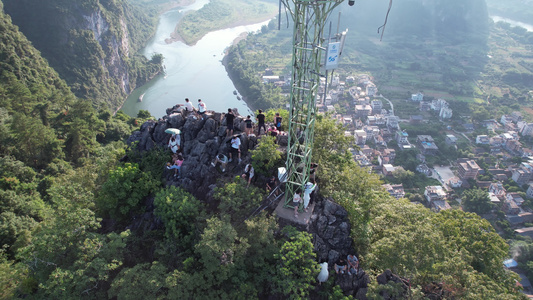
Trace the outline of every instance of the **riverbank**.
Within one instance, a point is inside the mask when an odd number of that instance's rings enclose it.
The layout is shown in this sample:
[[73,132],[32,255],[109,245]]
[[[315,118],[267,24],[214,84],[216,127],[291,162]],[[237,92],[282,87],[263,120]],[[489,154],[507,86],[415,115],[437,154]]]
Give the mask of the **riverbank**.
[[[242,93],[244,89],[243,90],[241,83],[233,74],[228,66],[228,51],[229,47],[225,51],[225,53],[221,62],[224,67],[228,77],[231,81],[235,87],[235,88],[242,97],[242,101],[248,106],[255,116],[255,112],[257,109],[253,104],[248,101],[248,97]],[[248,34],[247,33],[243,33],[233,41],[232,45],[236,45],[240,40],[245,39]]]
[[[213,31],[242,26],[251,25],[264,22],[271,19],[277,15],[277,13],[269,17],[265,18],[252,19],[240,20],[233,23],[227,26],[213,30]],[[190,46],[195,46],[198,41],[190,44],[185,41],[178,32],[179,23],[171,34],[169,38],[165,39],[165,42],[168,44],[175,42],[181,42]],[[240,36],[236,38],[232,44],[233,45],[237,44],[241,40],[246,38],[248,34],[247,32],[243,32]]]
[[190,46],[194,45],[208,33],[224,29],[261,23],[271,19],[277,15],[276,5],[267,2],[257,1],[253,5],[246,1],[232,0],[219,0],[217,1],[212,1],[205,5],[200,9],[186,14],[178,23],[166,42],[171,43],[176,41],[180,41]]

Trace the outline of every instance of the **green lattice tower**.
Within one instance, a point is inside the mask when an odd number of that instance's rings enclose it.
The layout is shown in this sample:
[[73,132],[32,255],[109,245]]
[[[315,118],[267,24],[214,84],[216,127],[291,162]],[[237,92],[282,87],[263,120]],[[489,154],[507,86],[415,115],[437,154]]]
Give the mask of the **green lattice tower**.
[[[328,18],[333,9],[345,0],[330,1],[310,0],[281,0],[292,17],[294,22],[292,65],[292,76],[290,100],[288,143],[286,167],[289,176],[287,181],[285,207],[292,207],[292,196],[298,187],[303,187],[308,182],[312,153],[316,112],[316,105],[317,91],[320,84],[320,76],[323,53],[326,49],[323,45],[326,41],[324,37],[324,29]],[[289,2],[293,3],[292,7]]]

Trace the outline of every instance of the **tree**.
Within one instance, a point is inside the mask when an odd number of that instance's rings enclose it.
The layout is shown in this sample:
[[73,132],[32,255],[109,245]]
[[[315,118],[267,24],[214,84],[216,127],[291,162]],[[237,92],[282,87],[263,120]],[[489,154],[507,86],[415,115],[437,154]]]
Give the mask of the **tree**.
[[462,202],[463,209],[468,212],[474,212],[480,214],[488,213],[492,209],[493,205],[491,202],[487,192],[480,189],[470,189],[464,191],[461,198]]
[[15,143],[15,154],[18,159],[26,163],[30,166],[38,168],[43,168],[55,158],[62,158],[61,142],[57,138],[55,132],[50,127],[43,125],[42,121],[38,118],[30,117],[20,114],[15,114],[13,118],[12,127],[12,131]]
[[499,236],[489,222],[475,214],[464,212],[460,210],[444,210],[435,215],[433,219],[433,223],[436,229],[440,230],[449,246],[449,248],[463,254],[463,258],[477,271],[482,272],[496,279],[500,279],[502,272],[501,263],[507,257],[509,247],[505,240]]
[[182,249],[189,249],[193,244],[196,233],[196,220],[201,216],[202,208],[202,204],[194,196],[180,188],[174,186],[170,186],[159,191],[156,195],[154,201],[154,214],[162,220],[165,226],[165,234],[167,238],[177,243]]
[[24,290],[24,282],[27,277],[29,272],[28,267],[21,263],[16,263],[7,259],[4,253],[0,252],[0,298],[5,299],[14,299],[17,293],[28,293],[29,291]]
[[245,221],[245,227],[239,231],[240,235],[247,239],[249,244],[246,254],[246,259],[235,262],[239,270],[243,270],[246,275],[247,281],[254,287],[253,290],[258,294],[260,299],[271,294],[272,279],[276,272],[275,266],[279,263],[275,256],[279,251],[280,243],[274,234],[278,231],[277,221],[275,217],[267,217],[265,213],[250,219]]
[[140,170],[137,164],[126,163],[122,166],[118,166],[109,172],[109,176],[107,180],[103,185],[97,200],[97,205],[101,215],[110,217],[122,221],[126,221],[127,216],[140,212],[140,207],[143,199],[155,190],[159,183],[152,178],[149,173],[145,173]]
[[392,173],[395,182],[404,184],[405,187],[410,188],[413,186],[413,181],[415,176],[414,172],[400,168],[396,168]]
[[165,294],[166,288],[166,278],[167,272],[165,266],[156,261],[151,263],[141,263],[136,265],[131,268],[126,268],[120,271],[120,272],[113,281],[108,292],[108,297],[119,299],[155,299],[160,297]]
[[277,256],[279,263],[275,279],[276,290],[282,293],[290,299],[305,299],[309,296],[309,291],[320,270],[316,260],[316,255],[313,250],[313,245],[310,234],[305,232],[291,232],[288,240],[283,244]]
[[264,195],[263,190],[253,186],[247,187],[243,179],[236,177],[233,182],[227,183],[224,187],[215,189],[214,198],[221,202],[218,207],[220,211],[226,215],[230,216],[231,221],[234,223],[242,220],[252,213],[252,209],[257,207],[261,202]]
[[258,144],[256,148],[250,151],[252,155],[252,165],[255,171],[264,175],[268,175],[271,174],[272,170],[275,166],[279,166],[281,162],[281,151],[277,150],[277,146],[275,143],[275,137],[265,135],[260,138]]
[[78,257],[71,266],[58,262],[45,282],[42,282],[39,286],[40,289],[37,295],[46,298],[79,298],[83,296],[88,296],[94,298],[100,298],[105,297],[105,282],[109,281],[110,274],[116,270],[122,265],[121,256],[122,251],[126,246],[126,242],[129,232],[127,231],[120,234],[112,233],[106,236],[95,235],[89,236],[83,241],[83,244],[77,245],[69,250],[77,252]]
[[249,246],[247,239],[239,237],[233,226],[228,222],[214,217],[207,220],[207,225],[194,249],[196,256],[188,259],[184,261],[184,271],[176,271],[167,278],[167,282],[169,282],[169,293],[168,297],[171,299],[179,299],[204,298],[208,299],[223,298],[236,298],[241,291],[239,289],[246,285],[241,279],[247,275],[243,272],[239,272],[236,267],[236,262],[248,259],[244,256]]
[[370,174],[355,163],[348,149],[354,145],[353,138],[344,136],[344,128],[326,115],[317,117],[315,128],[315,135],[313,149],[313,161],[319,164],[320,172],[316,175],[320,180],[319,188],[322,196],[331,197],[346,209],[352,226],[352,234],[358,253],[364,254],[369,243],[370,231],[369,226],[370,209],[376,197],[382,197],[376,190],[382,190],[379,178],[374,174]]
[[96,140],[96,135],[105,132],[105,122],[99,119],[96,112],[90,102],[79,100],[74,103],[72,108],[68,113],[66,120],[68,125],[68,133],[65,145],[69,160],[75,162],[82,161],[95,151],[99,145]]
[[373,205],[371,213],[373,217],[370,226],[373,233],[370,242],[369,252],[366,256],[369,268],[380,270],[391,269],[394,273],[404,277],[413,278],[415,283],[420,283],[427,274],[431,274],[433,265],[446,257],[446,246],[438,231],[431,227],[425,225],[428,219],[432,216],[432,212],[420,204],[412,204],[401,198],[392,203],[389,199],[384,199]]

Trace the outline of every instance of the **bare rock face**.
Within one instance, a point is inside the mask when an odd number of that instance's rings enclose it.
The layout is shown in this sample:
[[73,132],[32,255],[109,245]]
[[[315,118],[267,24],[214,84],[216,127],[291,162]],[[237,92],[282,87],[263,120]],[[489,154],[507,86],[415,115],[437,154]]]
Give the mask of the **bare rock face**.
[[331,267],[337,262],[339,258],[346,258],[348,254],[355,254],[352,246],[353,242],[350,236],[350,225],[347,216],[346,210],[341,206],[335,203],[330,199],[318,199],[311,221],[310,230],[315,237],[315,249],[317,252],[319,261],[327,261]]
[[353,242],[350,236],[350,225],[347,212],[343,207],[337,204],[331,199],[324,199],[316,196],[317,200],[309,227],[309,232],[313,234],[315,250],[319,262],[327,262],[330,267],[330,274],[335,277],[335,284],[339,285],[343,291],[345,295],[351,295],[359,299],[367,299],[366,296],[367,289],[370,282],[369,276],[360,268],[357,274],[350,275],[346,274],[335,274],[334,265],[342,258],[346,260],[348,254],[356,254],[353,246]]
[[[208,195],[215,186],[216,181],[222,176],[234,176],[240,173],[249,157],[249,150],[257,145],[257,140],[253,135],[250,139],[235,126],[234,134],[238,134],[241,141],[241,157],[243,161],[240,165],[234,156],[234,161],[228,164],[228,169],[225,173],[221,173],[210,165],[217,154],[222,153],[229,157],[230,144],[226,134],[226,127],[221,113],[207,112],[205,120],[196,118],[194,114],[183,111],[177,107],[167,109],[167,115],[156,121],[148,121],[143,124],[140,129],[132,134],[127,141],[128,145],[135,143],[136,149],[141,152],[149,151],[157,147],[167,147],[170,135],[164,132],[169,128],[178,128],[181,132],[181,143],[183,150],[184,161],[181,171],[181,176],[178,180],[172,176],[173,172],[167,172],[167,184],[177,184],[202,200],[209,201]],[[243,117],[237,116],[235,122],[241,121]]]
[[387,269],[382,274],[378,275],[376,279],[378,283],[378,284],[383,285],[390,284],[388,283],[393,283],[400,284],[400,285],[403,290],[403,295],[400,297],[395,297],[389,294],[388,292],[384,291],[380,292],[380,296],[387,300],[404,299],[406,299],[407,296],[409,291],[409,281],[394,274],[393,274],[391,270]]
[[366,295],[368,287],[370,283],[370,279],[368,275],[364,271],[360,269],[358,273],[353,275],[343,274],[342,275],[336,274],[335,283],[337,285],[342,289],[345,295],[352,295],[357,299],[362,300],[367,299]]

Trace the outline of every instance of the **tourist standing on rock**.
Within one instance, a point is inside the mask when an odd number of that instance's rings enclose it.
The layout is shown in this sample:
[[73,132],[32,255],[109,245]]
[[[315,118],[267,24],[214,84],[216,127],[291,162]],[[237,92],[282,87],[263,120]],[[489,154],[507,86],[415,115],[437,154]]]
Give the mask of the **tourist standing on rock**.
[[245,122],[245,132],[247,136],[250,136],[253,132],[253,123],[249,114],[244,122]]
[[279,113],[276,113],[274,120],[274,125],[275,123],[276,128],[278,131],[282,131],[282,118]]
[[307,182],[309,183],[305,184],[304,191],[304,209],[306,213],[308,211],[308,207],[310,200],[310,194],[314,191],[316,187],[316,183],[312,182]]
[[234,128],[234,122],[235,116],[232,111],[231,108],[228,108],[228,112],[226,115],[226,125],[227,127],[226,132],[227,136],[225,137],[229,137],[233,134]]
[[191,102],[190,102],[188,98],[185,98],[185,104],[184,106],[186,111],[189,112],[193,112],[194,110],[194,108]]
[[221,153],[215,157],[215,161],[210,164],[214,167],[219,163],[221,164],[222,172],[225,172],[226,167],[228,162],[228,160],[227,156]]
[[200,99],[198,99],[198,111],[199,117],[201,117],[203,121],[204,117],[204,116],[207,110],[206,104]]
[[241,153],[240,148],[241,142],[239,137],[238,136],[234,136],[231,140],[230,154],[229,152],[230,157],[229,162],[231,162],[234,154],[238,155],[238,160],[240,164],[241,160]]
[[252,165],[250,164],[248,164],[245,166],[244,173],[240,176],[248,182],[247,187],[249,187],[251,181],[254,176],[254,169]]
[[299,207],[302,202],[301,193],[300,189],[298,187],[298,190],[297,188],[293,197],[294,215],[295,218],[298,218],[298,211]]
[[256,118],[257,119],[258,127],[258,131],[257,135],[260,136],[261,132],[261,128],[263,128],[266,135],[267,131],[265,123],[265,116],[262,111],[263,110],[258,110],[259,113]]

